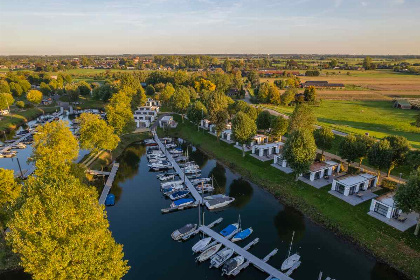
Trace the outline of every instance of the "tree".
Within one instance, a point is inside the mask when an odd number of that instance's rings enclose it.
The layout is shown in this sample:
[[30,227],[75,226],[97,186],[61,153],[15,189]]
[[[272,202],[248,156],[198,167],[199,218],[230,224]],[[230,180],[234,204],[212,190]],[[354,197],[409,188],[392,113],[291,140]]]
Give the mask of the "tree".
[[[99,205],[97,199],[97,191],[92,187],[82,184],[80,180],[70,174],[68,168],[59,168],[47,175],[41,175],[31,176],[27,181],[19,202],[19,206],[8,225],[11,230],[6,239],[12,246],[13,251],[20,256],[21,264],[26,272],[31,274],[33,280],[54,279],[102,279],[109,280],[120,279],[125,275],[129,268],[123,258],[122,245],[116,243],[112,236],[103,206]],[[60,151],[55,151],[50,157],[60,158]]]
[[24,101],[18,101],[15,103],[17,107],[22,109],[23,107],[24,109],[25,105]]
[[65,89],[66,94],[68,95],[70,100],[73,101],[77,101],[79,99],[80,91],[79,86],[78,88],[77,84],[72,83],[70,84],[66,84]]
[[410,144],[406,138],[401,136],[389,136],[384,138],[389,141],[392,151],[392,157],[391,162],[388,168],[387,176],[389,177],[391,172],[395,167],[400,165],[404,163],[407,154],[410,150],[411,147]]
[[359,153],[357,148],[358,144],[357,139],[354,135],[350,134],[349,134],[345,137],[344,137],[340,143],[339,148],[339,154],[342,158],[347,160],[348,165],[349,165],[357,159],[359,158],[360,153]]
[[252,120],[249,116],[242,112],[238,112],[232,120],[232,130],[234,137],[238,142],[242,144],[243,157],[245,157],[245,155],[244,144],[250,141],[251,138],[256,134],[256,130],[257,128],[254,120]]
[[367,158],[369,149],[374,145],[375,141],[376,140],[366,135],[356,136],[357,140],[357,144],[356,148],[359,161],[359,167],[360,167],[364,159]]
[[[420,213],[420,169],[417,169],[417,171],[412,172],[409,177],[406,184],[403,184],[398,187],[394,197],[396,203],[396,207],[397,207],[406,213],[415,212]],[[420,228],[420,220],[418,217],[417,223],[414,234],[416,236],[418,235]]]
[[187,111],[187,116],[189,120],[193,123],[198,126],[199,125],[201,120],[207,115],[207,109],[203,104],[202,102],[198,101],[197,101],[192,104],[189,107]]
[[0,93],[0,110],[9,109],[9,106],[13,105],[14,101],[12,94],[8,93]]
[[225,130],[228,119],[228,114],[226,110],[219,110],[221,111],[217,111],[211,116],[210,121],[215,125],[217,138],[219,142],[220,135],[223,131],[224,130]]
[[134,122],[133,118],[133,114],[131,110],[131,97],[124,92],[120,91],[111,97],[109,104],[105,108],[107,114],[107,118],[108,124],[112,126],[116,134],[120,135],[124,132],[130,131],[132,127]]
[[390,164],[391,164],[393,152],[390,144],[388,140],[384,139],[380,141],[375,143],[370,149],[368,153],[368,157],[369,163],[370,164],[378,170],[378,176],[379,178],[381,168],[382,169],[389,168]]
[[290,118],[289,125],[289,132],[291,132],[298,129],[307,129],[311,131],[313,131],[314,130],[317,119],[312,109],[312,108],[305,104],[300,104],[295,107],[295,108]]
[[145,90],[146,95],[151,96],[155,94],[155,88],[151,85],[147,85],[146,89]]
[[194,82],[194,87],[197,92],[202,92],[203,90],[214,91],[216,90],[216,85],[209,80],[203,79],[205,78],[200,78],[200,79]]
[[415,123],[417,127],[420,127],[420,113],[416,115],[415,118]]
[[288,120],[281,116],[278,116],[271,119],[271,123],[270,127],[271,127],[270,135],[274,138],[279,140],[280,141],[282,140],[282,136],[287,132],[288,125]]
[[77,86],[81,95],[85,96],[90,95],[91,91],[91,87],[90,84],[85,81],[82,81],[78,83]]
[[183,116],[190,103],[190,96],[188,88],[184,87],[185,86],[181,86],[176,89],[176,90],[171,99],[171,103],[172,107],[175,111],[179,113]]
[[368,56],[366,57],[365,57],[363,62],[363,66],[365,69],[366,70],[372,70],[376,68],[375,63],[374,65],[372,58]]
[[314,160],[316,155],[316,146],[312,131],[304,128],[300,128],[292,131],[286,142],[284,146],[284,157],[290,166],[294,170],[296,177],[297,182],[299,175],[308,172],[310,167]]
[[31,85],[27,80],[21,79],[18,82],[18,83],[21,87],[23,91],[23,92],[27,92],[29,89],[30,91]]
[[52,90],[50,86],[44,82],[41,82],[40,86],[40,90],[43,94],[44,95],[50,95],[52,92]]
[[19,184],[15,181],[14,176],[14,171],[1,168],[0,169],[0,207],[3,207],[14,203],[19,196],[21,191],[21,184]]
[[12,82],[9,84],[10,90],[13,95],[18,97],[22,95],[23,91],[22,87],[17,83],[13,82]]
[[0,80],[0,93],[10,93],[10,87],[7,81],[3,80]]
[[251,119],[256,120],[258,116],[258,113],[256,108],[252,106],[249,105],[249,104],[242,100],[237,100],[229,106],[229,112],[233,115],[239,112],[243,112],[247,114]]
[[79,131],[80,135],[79,139],[81,148],[91,150],[97,151],[101,149],[112,151],[116,148],[120,140],[120,139],[114,132],[114,128],[106,123],[99,115],[95,114],[86,113],[82,113],[78,119],[80,122],[80,129]]
[[256,121],[258,129],[267,130],[270,128],[271,120],[271,114],[267,111],[262,111],[258,116]]
[[292,87],[288,88],[287,88],[285,92],[281,96],[281,104],[285,106],[289,106],[291,102],[295,100],[295,97],[298,92],[296,88]]
[[41,92],[37,90],[31,90],[27,93],[26,97],[28,101],[34,104],[39,104],[42,100],[43,96],[42,92]]
[[277,105],[280,105],[280,101],[281,101],[280,97],[280,93],[278,89],[274,84],[270,83],[266,82],[268,83],[263,83],[259,86],[257,94],[258,101],[262,103],[269,103]]
[[164,104],[168,104],[171,99],[171,98],[175,92],[175,90],[171,83],[167,83],[164,88],[160,93],[159,97],[160,101]]
[[334,134],[330,128],[326,127],[321,127],[321,128],[314,131],[314,137],[317,147],[322,150],[322,156],[324,155],[324,151],[332,148],[333,141],[335,137],[334,138]]
[[407,155],[407,165],[413,167],[415,169],[419,168],[420,166],[420,151],[418,150],[411,150]]
[[305,87],[304,93],[304,97],[305,101],[310,102],[314,102],[316,98],[316,91],[315,87],[311,86],[310,86],[306,88]]
[[251,84],[252,88],[256,88],[260,83],[260,78],[258,72],[254,70],[253,70],[248,73],[248,77],[247,77]]

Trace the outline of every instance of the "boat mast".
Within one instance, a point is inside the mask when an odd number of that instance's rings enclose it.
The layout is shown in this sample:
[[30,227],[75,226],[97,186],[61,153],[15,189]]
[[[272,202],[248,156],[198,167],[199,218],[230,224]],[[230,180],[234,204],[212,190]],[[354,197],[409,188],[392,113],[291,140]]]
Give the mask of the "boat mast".
[[288,257],[286,258],[290,257],[290,255],[292,247],[294,237],[295,231],[293,231],[292,237],[289,249],[288,253]]

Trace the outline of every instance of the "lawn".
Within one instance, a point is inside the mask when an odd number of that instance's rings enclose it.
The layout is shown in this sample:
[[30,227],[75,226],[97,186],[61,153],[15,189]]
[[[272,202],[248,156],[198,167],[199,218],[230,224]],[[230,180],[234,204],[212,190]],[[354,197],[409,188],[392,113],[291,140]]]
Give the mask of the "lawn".
[[[414,279],[420,279],[420,239],[413,236],[414,228],[402,233],[367,215],[369,208],[370,202],[366,202],[354,207],[336,198],[328,193],[328,186],[318,190],[299,181],[294,181],[294,176],[285,174],[270,166],[269,162],[263,163],[248,155],[244,159],[241,154],[242,152],[223,142],[216,141],[215,137],[205,132],[197,132],[196,127],[188,123],[182,123],[177,115],[175,119],[180,122],[177,128],[169,131],[170,135],[184,138],[190,141],[197,147],[210,154],[240,174],[269,191],[284,202],[297,208],[309,217],[330,229],[352,240],[380,259],[390,264]],[[162,135],[163,131],[157,131]]]
[[44,113],[50,113],[54,112],[58,109],[54,107],[43,107],[39,108],[22,109],[12,108],[11,114],[6,116],[2,116],[0,120],[0,132],[8,130],[12,130],[21,125],[27,122],[36,118]]
[[[420,128],[412,125],[414,118],[420,111],[412,110],[404,110],[393,108],[391,102],[385,101],[351,101],[323,100],[320,106],[313,106],[319,124],[328,126],[334,129],[348,133],[361,134],[369,133],[369,135],[379,139],[391,135],[397,135],[406,137],[410,142],[414,148],[420,148]],[[292,114],[294,107],[277,106],[269,105],[263,105],[266,107],[287,114]]]

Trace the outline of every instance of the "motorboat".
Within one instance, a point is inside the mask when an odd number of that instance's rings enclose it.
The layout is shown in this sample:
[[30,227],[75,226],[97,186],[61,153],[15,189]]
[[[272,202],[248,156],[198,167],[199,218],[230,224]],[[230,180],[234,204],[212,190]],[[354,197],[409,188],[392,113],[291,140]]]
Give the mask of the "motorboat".
[[227,196],[223,194],[216,194],[218,195],[213,195],[204,197],[205,204],[208,209],[211,210],[223,207],[228,205],[234,201],[236,199],[235,198]]
[[172,149],[177,147],[177,145],[173,143],[168,143],[170,144],[166,144],[165,147],[167,149]]
[[183,152],[181,148],[176,148],[168,150],[170,152],[168,153],[175,154],[182,154]]
[[181,190],[183,191],[179,191],[172,193],[170,196],[169,194],[169,198],[172,200],[175,200],[183,198],[187,196],[190,192],[187,190]]
[[168,143],[172,143],[173,141],[173,139],[168,137],[162,137],[164,138],[160,138],[161,142],[168,144]]
[[237,223],[233,223],[235,224],[231,224],[224,228],[220,233],[223,237],[225,237],[231,235],[233,232],[238,230],[239,228],[239,224]]
[[188,224],[183,227],[174,231],[171,235],[172,239],[177,240],[181,239],[184,236],[192,232],[197,228],[197,224]]
[[161,187],[162,189],[168,187],[170,187],[174,185],[181,185],[185,182],[182,180],[175,180],[177,181],[172,181],[161,183]]
[[188,198],[182,198],[177,200],[176,200],[169,206],[172,208],[176,208],[186,206],[194,203],[194,199]]
[[183,169],[184,173],[187,175],[197,174],[200,173],[201,175],[201,169],[193,167],[186,167],[184,168]]
[[145,145],[148,146],[157,146],[157,144],[155,140],[151,139],[145,139],[144,142]]
[[163,176],[159,176],[158,179],[161,181],[173,180],[174,179],[176,175],[174,174],[164,174]]
[[201,184],[203,185],[199,185],[195,186],[195,189],[201,193],[201,192],[205,193],[203,192],[212,192],[214,191],[214,187],[210,184]]
[[211,181],[211,178],[196,178],[198,179],[193,179],[189,181],[194,185],[199,185],[203,183],[207,183]]
[[230,248],[224,248],[224,249],[220,251],[211,257],[210,266],[210,268],[215,267],[215,268],[219,268],[222,265],[230,258],[231,258],[234,253],[234,250]]
[[13,149],[25,149],[27,146],[26,145],[22,143],[18,143],[18,144],[12,146]]
[[208,259],[212,256],[217,253],[217,251],[221,248],[222,244],[220,243],[218,243],[210,247],[203,252],[198,256],[196,260],[200,262],[202,262]]
[[211,237],[206,237],[208,238],[205,238],[199,241],[192,247],[192,251],[195,253],[199,252],[203,249],[209,244],[212,239]]
[[245,260],[243,256],[238,256],[234,258],[227,261],[224,265],[222,269],[222,275],[226,274],[227,275],[231,275],[233,271],[234,271],[240,266],[244,263]]
[[248,228],[239,232],[236,234],[234,236],[231,240],[233,242],[240,241],[245,239],[251,235],[253,231],[252,227]]
[[7,158],[11,158],[15,156],[16,156],[16,152],[14,151],[6,151],[2,153],[0,153],[2,157]]
[[183,185],[174,185],[176,186],[169,187],[162,189],[162,193],[167,196],[169,196],[174,193],[177,192],[186,190]]
[[154,171],[159,171],[171,169],[174,167],[167,161],[163,161],[160,163],[153,163],[149,165],[150,169]]
[[283,271],[287,270],[293,267],[300,259],[300,255],[296,252],[295,254],[291,255],[292,246],[295,232],[293,232],[292,238],[289,249],[287,258],[285,260],[282,264],[281,269]]

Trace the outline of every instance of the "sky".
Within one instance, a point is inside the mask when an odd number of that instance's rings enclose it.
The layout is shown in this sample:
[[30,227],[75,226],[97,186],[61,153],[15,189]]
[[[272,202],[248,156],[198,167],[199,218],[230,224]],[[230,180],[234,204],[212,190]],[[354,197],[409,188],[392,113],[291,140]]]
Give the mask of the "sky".
[[127,54],[230,54],[237,53],[280,54],[401,54],[420,54],[420,0],[145,0],[141,1],[127,0],[113,0],[107,1],[89,0],[0,0],[0,55]]

